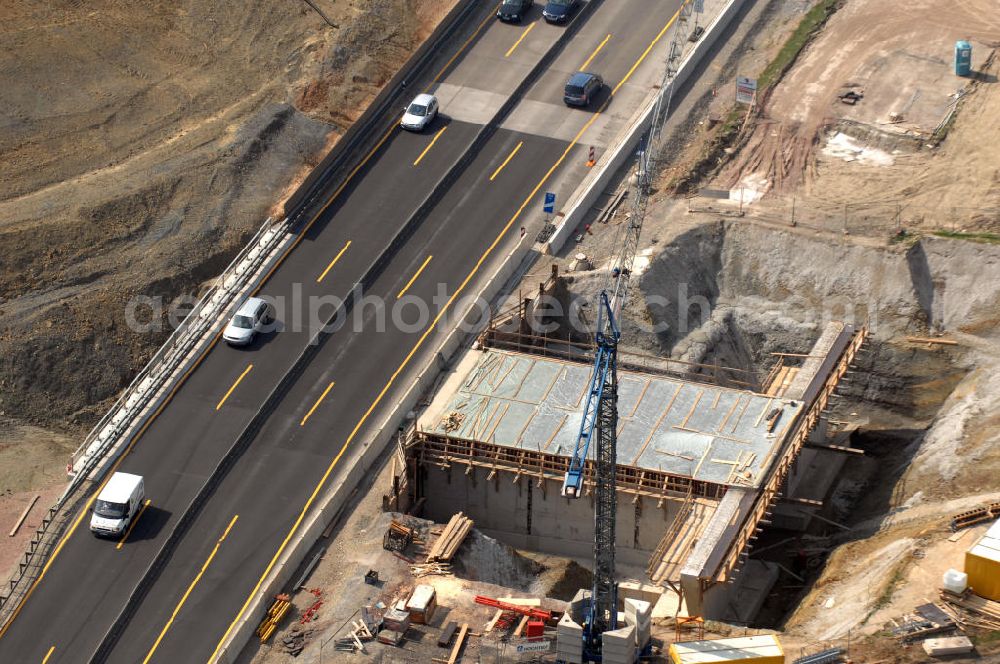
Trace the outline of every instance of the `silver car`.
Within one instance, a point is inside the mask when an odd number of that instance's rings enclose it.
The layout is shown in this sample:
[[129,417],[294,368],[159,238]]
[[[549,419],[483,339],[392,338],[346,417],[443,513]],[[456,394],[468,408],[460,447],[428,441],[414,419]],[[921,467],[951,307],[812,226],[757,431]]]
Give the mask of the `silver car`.
[[243,346],[252,343],[257,333],[274,320],[274,315],[271,305],[261,298],[251,297],[242,304],[223,332],[223,339],[232,346]]
[[412,131],[421,131],[429,125],[437,115],[438,109],[438,100],[433,95],[427,94],[419,94],[414,99],[406,108],[400,123],[402,128]]

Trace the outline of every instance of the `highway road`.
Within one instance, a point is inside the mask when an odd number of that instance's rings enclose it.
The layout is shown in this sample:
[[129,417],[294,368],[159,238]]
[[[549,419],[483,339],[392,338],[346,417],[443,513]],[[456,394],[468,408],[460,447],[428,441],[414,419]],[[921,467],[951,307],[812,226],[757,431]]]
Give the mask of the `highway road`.
[[[454,308],[456,298],[470,296],[518,238],[521,225],[537,230],[541,193],[550,187],[569,192],[582,178],[588,145],[605,146],[658,80],[667,39],[663,30],[678,7],[677,0],[633,0],[600,4],[550,69],[541,77],[366,293],[386,302],[384,330],[375,305],[360,308],[365,314],[328,338],[205,505],[110,652],[107,662],[207,662],[242,613],[248,600],[323,489],[342,480],[352,456],[449,328],[432,322]],[[450,166],[466,151],[479,130],[566,28],[544,24],[536,7],[533,18],[520,27],[488,21],[432,88],[442,101],[442,116],[422,135],[392,129],[350,183],[321,206],[301,241],[260,291],[279,300],[279,329],[243,350],[216,343],[122,460],[119,469],[144,475],[151,504],[123,543],[95,539],[87,532],[87,513],[81,514],[8,629],[0,637],[0,662],[88,662],[177,520],[312,337],[308,308],[288,304],[322,296],[344,296]],[[560,102],[565,78],[583,65],[602,74],[616,93],[604,111],[568,109]],[[433,303],[424,321],[416,320],[416,304],[403,310],[410,329],[393,325],[391,310],[410,298]],[[433,302],[440,288],[448,296]]]

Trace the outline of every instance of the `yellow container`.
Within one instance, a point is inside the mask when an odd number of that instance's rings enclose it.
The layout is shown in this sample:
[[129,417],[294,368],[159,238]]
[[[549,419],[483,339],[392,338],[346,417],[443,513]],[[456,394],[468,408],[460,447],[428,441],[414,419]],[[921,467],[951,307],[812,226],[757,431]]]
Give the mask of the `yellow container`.
[[785,656],[777,637],[773,635],[754,636],[712,640],[675,643],[671,644],[668,651],[672,664],[714,664],[718,663],[735,664],[784,664]]
[[1000,601],[1000,521],[996,521],[987,532],[965,555],[965,571],[968,576],[968,585],[975,594],[994,601]]

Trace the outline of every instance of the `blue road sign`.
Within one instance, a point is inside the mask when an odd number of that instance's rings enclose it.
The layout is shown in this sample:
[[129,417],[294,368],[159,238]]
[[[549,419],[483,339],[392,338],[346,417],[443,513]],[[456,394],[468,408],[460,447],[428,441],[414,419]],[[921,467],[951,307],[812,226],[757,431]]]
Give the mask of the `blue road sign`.
[[554,212],[555,203],[556,199],[556,195],[551,192],[546,192],[544,200],[544,206],[543,211],[550,214]]

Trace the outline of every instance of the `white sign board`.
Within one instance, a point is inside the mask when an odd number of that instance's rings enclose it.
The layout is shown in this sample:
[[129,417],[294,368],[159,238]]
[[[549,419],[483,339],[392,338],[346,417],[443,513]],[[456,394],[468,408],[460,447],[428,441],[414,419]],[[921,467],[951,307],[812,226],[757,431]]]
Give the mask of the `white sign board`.
[[517,644],[516,649],[516,653],[525,653],[548,652],[550,649],[551,642],[547,640],[543,641],[529,642]]
[[738,77],[736,81],[736,103],[749,104],[753,103],[754,96],[757,89],[757,80],[752,78],[744,77]]

